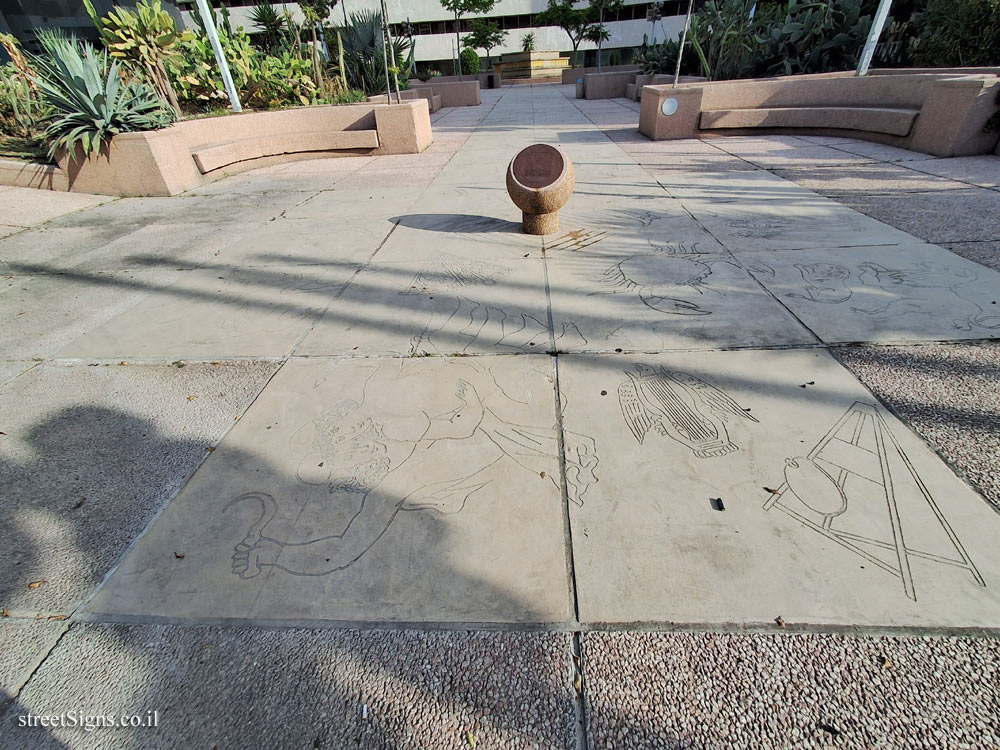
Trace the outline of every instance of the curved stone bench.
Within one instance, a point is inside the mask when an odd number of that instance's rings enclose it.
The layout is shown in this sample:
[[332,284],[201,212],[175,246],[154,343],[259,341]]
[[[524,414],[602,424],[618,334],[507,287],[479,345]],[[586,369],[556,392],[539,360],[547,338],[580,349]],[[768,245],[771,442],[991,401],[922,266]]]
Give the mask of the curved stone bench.
[[783,107],[755,109],[723,109],[701,112],[698,128],[705,130],[756,128],[787,128],[844,129],[900,136],[909,135],[919,114],[919,109],[860,107]]
[[963,71],[876,71],[859,78],[853,72],[745,80],[670,85],[647,85],[642,88],[639,131],[654,140],[696,137],[703,132],[715,135],[738,135],[757,131],[824,134],[862,138],[945,157],[993,152],[1000,134],[983,132],[983,126],[997,108],[995,100],[1000,87],[999,68],[984,68],[973,74]]
[[366,151],[378,148],[379,142],[377,130],[356,130],[349,131],[319,132],[280,136],[261,136],[208,147],[192,151],[192,156],[199,170],[203,174],[239,162],[271,156],[298,153],[362,149]]
[[155,196],[175,195],[230,174],[288,161],[358,154],[374,155],[420,153],[433,141],[427,100],[422,97],[396,104],[359,104],[315,106],[184,120],[161,130],[118,134],[102,152],[73,160],[65,153],[57,155],[58,168],[71,191],[124,196],[148,195]]

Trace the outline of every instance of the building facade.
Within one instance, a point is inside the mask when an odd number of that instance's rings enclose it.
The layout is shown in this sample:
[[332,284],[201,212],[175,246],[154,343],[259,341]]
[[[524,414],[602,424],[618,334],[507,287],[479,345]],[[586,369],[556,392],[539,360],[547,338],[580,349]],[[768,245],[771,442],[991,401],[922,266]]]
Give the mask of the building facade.
[[[45,28],[59,28],[80,38],[96,40],[97,32],[81,0],[0,0],[0,32],[13,34],[28,51],[37,51],[36,31]],[[93,0],[94,7],[100,15],[104,15],[116,6],[135,7],[137,0]],[[163,7],[180,21],[181,15],[173,0],[161,0]]]
[[[455,55],[455,18],[435,0],[386,0],[388,16],[394,34],[412,34],[415,59],[422,65],[447,69]],[[660,40],[671,37],[677,38],[682,30],[687,3],[683,0],[666,0],[662,4],[663,19],[653,25],[645,19],[650,2],[626,0],[625,8],[605,21],[611,38],[603,43],[604,63],[625,60],[631,49],[642,44],[644,38]],[[533,34],[536,50],[557,50],[568,53],[573,48],[568,35],[558,27],[534,25],[534,16],[547,7],[547,0],[499,0],[493,10],[485,16],[508,32],[504,45],[491,51],[494,57],[503,53],[521,51],[521,39],[528,33]],[[242,25],[249,31],[253,30],[250,15],[255,0],[211,0],[215,7],[227,6],[234,26]],[[331,23],[343,22],[344,16],[364,9],[377,10],[380,6],[379,0],[339,0],[331,14]],[[596,43],[584,42],[579,46],[587,62],[596,64]],[[196,7],[194,0],[177,0],[188,26],[192,26],[191,11]],[[277,10],[288,9],[296,18],[302,19],[297,3],[271,3]],[[461,33],[468,33],[473,16],[462,18]],[[587,0],[582,0],[578,6],[583,8]]]

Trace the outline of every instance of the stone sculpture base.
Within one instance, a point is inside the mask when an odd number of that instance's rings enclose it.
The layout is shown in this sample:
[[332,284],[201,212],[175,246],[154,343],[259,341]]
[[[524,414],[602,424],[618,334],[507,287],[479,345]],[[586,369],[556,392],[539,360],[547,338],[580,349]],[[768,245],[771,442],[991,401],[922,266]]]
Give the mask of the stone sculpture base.
[[555,212],[544,214],[530,214],[522,212],[522,227],[524,233],[532,235],[545,235],[555,233],[559,228],[559,213]]

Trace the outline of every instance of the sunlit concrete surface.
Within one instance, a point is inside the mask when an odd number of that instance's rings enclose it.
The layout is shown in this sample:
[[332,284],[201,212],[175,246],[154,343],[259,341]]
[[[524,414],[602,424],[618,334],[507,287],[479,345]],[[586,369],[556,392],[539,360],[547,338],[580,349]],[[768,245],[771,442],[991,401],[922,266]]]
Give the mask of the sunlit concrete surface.
[[[275,747],[819,747],[1000,746],[996,691],[1000,618],[1000,466],[1000,157],[942,159],[851,139],[790,135],[651,142],[637,132],[638,103],[623,99],[576,101],[571,86],[534,85],[482,91],[483,105],[435,112],[434,142],[424,154],[301,161],[231,176],[179,197],[118,199],[0,187],[0,543],[2,738],[13,747],[245,747],[264,738]],[[510,157],[536,141],[560,146],[575,163],[576,189],[553,236],[525,236],[503,180]],[[129,730],[18,727],[21,714],[161,712],[160,727]]]

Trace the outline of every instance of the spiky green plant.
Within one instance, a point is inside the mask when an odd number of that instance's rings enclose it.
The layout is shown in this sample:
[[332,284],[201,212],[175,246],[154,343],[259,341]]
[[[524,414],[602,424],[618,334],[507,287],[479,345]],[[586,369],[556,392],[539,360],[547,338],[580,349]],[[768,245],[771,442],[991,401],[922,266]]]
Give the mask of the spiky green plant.
[[174,120],[174,112],[163,104],[152,86],[136,79],[124,80],[119,62],[109,59],[105,51],[97,52],[91,44],[48,31],[42,31],[37,35],[45,53],[31,58],[36,83],[45,101],[53,110],[53,117],[45,132],[50,141],[49,157],[64,149],[75,162],[79,150],[85,155],[98,152],[115,134],[158,129],[167,125]]
[[[343,68],[350,87],[363,90],[369,94],[385,93],[386,89],[386,78],[383,63],[382,48],[384,43],[381,14],[370,9],[351,14],[348,24],[343,28],[340,36],[343,46]],[[401,87],[405,87],[413,68],[413,49],[409,39],[404,38],[394,38],[389,55],[390,72],[396,71]]]

